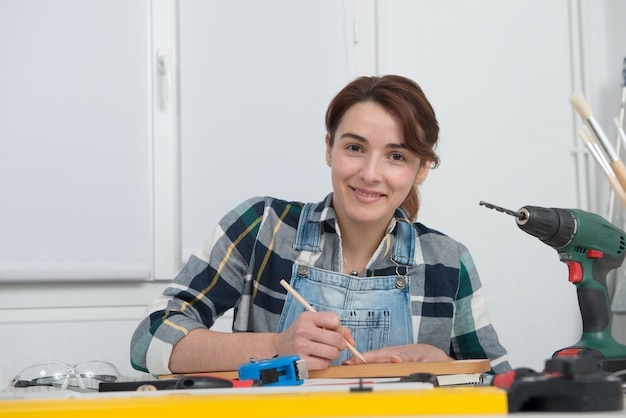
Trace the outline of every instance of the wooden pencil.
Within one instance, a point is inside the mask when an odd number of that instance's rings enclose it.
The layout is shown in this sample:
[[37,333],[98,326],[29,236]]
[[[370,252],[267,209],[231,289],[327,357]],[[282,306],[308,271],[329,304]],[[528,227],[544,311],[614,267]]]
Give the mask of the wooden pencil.
[[[279,282],[293,297],[305,307],[305,309],[311,312],[316,312],[316,310],[298,293],[283,279]],[[360,352],[352,345],[346,341],[346,345],[349,351],[350,351],[358,358],[364,363],[368,363],[367,362]]]

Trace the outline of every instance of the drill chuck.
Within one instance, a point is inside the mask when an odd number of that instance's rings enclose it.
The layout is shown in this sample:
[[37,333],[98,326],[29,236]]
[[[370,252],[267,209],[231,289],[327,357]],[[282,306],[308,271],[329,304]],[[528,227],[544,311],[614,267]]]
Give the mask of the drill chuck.
[[572,212],[566,209],[531,206],[524,206],[517,212],[521,215],[515,218],[520,229],[527,233],[536,237],[548,245],[556,249],[564,247],[573,241],[577,228],[577,223],[576,218]]
[[480,205],[502,212],[515,217],[518,227],[525,232],[536,237],[548,245],[556,249],[564,247],[571,243],[575,236],[577,229],[577,221],[576,217],[572,211],[566,209],[541,207],[535,206],[525,206],[517,211],[513,211],[505,208],[481,201]]

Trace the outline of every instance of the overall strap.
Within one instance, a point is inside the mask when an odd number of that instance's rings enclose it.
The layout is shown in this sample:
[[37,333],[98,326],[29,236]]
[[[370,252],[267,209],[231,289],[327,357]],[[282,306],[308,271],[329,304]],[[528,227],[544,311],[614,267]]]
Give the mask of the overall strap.
[[307,203],[302,210],[299,221],[297,232],[296,241],[293,248],[298,251],[307,251],[317,253],[321,251],[320,245],[321,237],[321,222],[310,221],[311,213],[316,205],[312,203]]
[[415,263],[415,256],[417,232],[412,223],[404,219],[396,218],[397,235],[395,248],[391,258],[394,263],[400,264],[408,266],[413,266]]

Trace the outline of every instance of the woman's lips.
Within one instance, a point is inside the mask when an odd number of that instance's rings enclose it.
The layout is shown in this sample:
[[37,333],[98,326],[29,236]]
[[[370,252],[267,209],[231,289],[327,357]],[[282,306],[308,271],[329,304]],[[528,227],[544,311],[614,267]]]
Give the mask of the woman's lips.
[[353,187],[349,187],[351,188],[356,199],[362,202],[369,203],[377,201],[385,195],[381,193],[369,190]]

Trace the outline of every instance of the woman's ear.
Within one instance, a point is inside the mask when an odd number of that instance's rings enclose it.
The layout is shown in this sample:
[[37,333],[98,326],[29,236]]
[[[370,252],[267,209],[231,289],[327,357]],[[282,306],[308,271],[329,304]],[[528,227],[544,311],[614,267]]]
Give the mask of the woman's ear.
[[417,174],[415,178],[414,184],[419,186],[420,185],[425,181],[427,177],[430,170],[430,164],[428,161],[424,161],[423,160],[422,165]]
[[330,135],[331,134],[327,133],[325,138],[326,148],[326,162],[329,167],[332,165],[331,154],[332,147],[330,144]]

